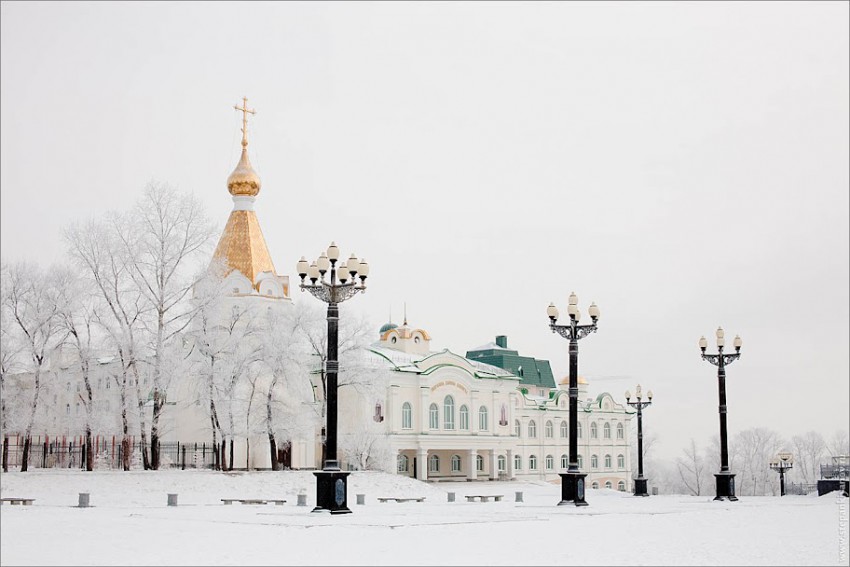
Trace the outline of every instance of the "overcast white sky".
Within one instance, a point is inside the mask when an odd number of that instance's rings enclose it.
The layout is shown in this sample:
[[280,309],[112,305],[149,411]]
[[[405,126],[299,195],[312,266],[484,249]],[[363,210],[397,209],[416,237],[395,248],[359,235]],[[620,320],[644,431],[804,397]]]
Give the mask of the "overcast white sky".
[[[849,236],[848,2],[334,3],[3,2],[0,60],[2,257],[8,261],[27,258],[46,264],[64,259],[59,231],[68,223],[129,206],[152,178],[197,194],[222,228],[233,205],[224,183],[238,160],[241,114],[231,108],[245,96],[258,113],[249,123],[250,157],[264,184],[255,206],[277,270],[296,280],[294,265],[302,254],[314,258],[331,240],[371,262],[370,290],[342,307],[367,313],[379,327],[392,311],[397,323],[406,300],[410,322],[432,333],[432,347],[462,353],[503,333],[521,353],[550,360],[559,379],[568,372],[567,342],[549,332],[545,309],[552,300],[564,311],[570,291],[577,292],[583,310],[595,300],[602,311],[599,332],[580,343],[580,373],[588,377],[594,394],[607,389],[619,399],[637,383],[654,390],[657,402],[645,414],[646,431],[658,434],[660,453],[672,456],[693,437],[703,445],[718,432],[716,368],[701,360],[696,341],[719,326],[744,338],[743,358],[728,368],[729,434],[754,426],[770,427],[787,436],[815,429],[827,435],[848,425]],[[316,301],[296,291],[297,301]]]

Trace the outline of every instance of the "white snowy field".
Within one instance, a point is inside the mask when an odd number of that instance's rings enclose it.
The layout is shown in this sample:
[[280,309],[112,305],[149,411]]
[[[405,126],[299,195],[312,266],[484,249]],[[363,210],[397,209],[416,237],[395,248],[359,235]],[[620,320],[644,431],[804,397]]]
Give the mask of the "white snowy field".
[[[711,496],[656,496],[641,498],[608,490],[588,490],[589,507],[557,506],[561,487],[555,484],[526,482],[427,483],[383,473],[355,472],[349,478],[348,499],[352,514],[334,516],[311,512],[315,499],[315,476],[305,471],[223,473],[210,471],[100,472],[37,470],[25,473],[13,472],[0,475],[1,496],[36,498],[33,506],[3,505],[0,511],[0,565],[15,565],[847,565],[847,539],[838,532],[848,513],[848,499],[831,494],[823,496],[745,497],[735,503],[712,501]],[[285,498],[286,505],[222,505],[220,498]],[[378,503],[377,496],[425,496],[424,503]],[[503,494],[503,502],[466,503],[465,494]],[[79,492],[90,492],[90,508],[76,508]],[[178,493],[178,507],[167,507],[167,493]],[[306,490],[308,506],[297,506],[297,493]],[[365,505],[356,505],[356,494],[365,494]],[[448,491],[456,492],[456,502],[447,502]],[[523,502],[515,502],[516,491],[523,491]]]

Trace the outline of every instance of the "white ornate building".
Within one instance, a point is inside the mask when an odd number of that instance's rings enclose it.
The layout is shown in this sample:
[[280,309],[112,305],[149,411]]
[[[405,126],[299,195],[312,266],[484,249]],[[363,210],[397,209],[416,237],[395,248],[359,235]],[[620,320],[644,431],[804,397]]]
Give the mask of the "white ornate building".
[[[556,386],[547,362],[519,356],[517,352],[507,348],[507,337],[497,336],[497,341],[471,351],[464,357],[447,350],[436,352],[430,350],[430,335],[424,329],[410,328],[406,320],[402,326],[388,324],[381,328],[380,339],[371,348],[376,363],[391,369],[386,397],[376,400],[359,399],[360,405],[368,410],[375,406],[375,415],[383,418],[391,451],[396,459],[398,473],[424,480],[538,479],[555,481],[568,464],[569,445],[568,430],[569,417],[566,379]],[[608,393],[599,394],[596,398],[587,397],[587,381],[580,377],[578,426],[580,469],[588,474],[587,483],[592,487],[631,490],[631,468],[629,446],[631,414]],[[479,359],[500,360],[503,367],[518,366],[514,373]],[[361,420],[370,413],[353,411]]]

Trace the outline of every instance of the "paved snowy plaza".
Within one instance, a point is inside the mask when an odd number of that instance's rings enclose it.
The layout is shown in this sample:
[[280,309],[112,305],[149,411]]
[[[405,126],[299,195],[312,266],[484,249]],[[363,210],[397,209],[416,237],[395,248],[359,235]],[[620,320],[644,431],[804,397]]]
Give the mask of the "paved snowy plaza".
[[[353,514],[336,516],[310,512],[315,500],[314,476],[308,472],[215,473],[210,471],[98,472],[41,470],[0,475],[2,496],[36,498],[33,506],[2,505],[0,564],[5,565],[588,565],[847,565],[846,536],[841,560],[840,531],[842,516],[846,531],[848,500],[827,496],[745,497],[736,503],[713,502],[710,496],[659,496],[640,498],[607,490],[588,491],[588,508],[558,507],[559,485],[526,482],[424,483],[398,476],[371,472],[352,473],[349,482],[349,504]],[[221,498],[284,498],[286,505],[222,505]],[[470,494],[502,494],[502,502],[470,503],[463,496]],[[379,503],[377,497],[425,496],[425,502]],[[91,508],[77,508],[78,493],[89,492]],[[178,493],[178,507],[167,507],[167,494]],[[297,506],[297,494],[304,489],[308,506]],[[356,505],[356,494],[365,494],[365,505]],[[447,502],[447,492],[456,492],[456,502]],[[516,491],[523,492],[522,502],[516,502]]]

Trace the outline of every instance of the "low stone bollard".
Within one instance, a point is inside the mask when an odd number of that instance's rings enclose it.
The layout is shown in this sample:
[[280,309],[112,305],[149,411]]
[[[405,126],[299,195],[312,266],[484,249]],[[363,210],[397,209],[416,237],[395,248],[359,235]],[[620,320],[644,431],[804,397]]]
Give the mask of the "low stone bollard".
[[359,505],[365,505],[365,494],[356,494],[356,504]]
[[306,500],[308,495],[304,494],[298,494],[297,497],[297,506],[306,506],[307,504]]
[[450,502],[455,502],[455,493],[453,492],[447,492],[447,501]]
[[515,502],[523,502],[523,492],[521,491],[516,491],[515,494]]
[[653,486],[651,490],[653,496],[654,495],[658,495],[658,487]]
[[90,494],[88,493],[79,493],[78,506],[79,507],[81,508],[90,506]]
[[178,496],[177,494],[173,494],[169,493],[167,496],[167,505],[170,506],[177,506]]

